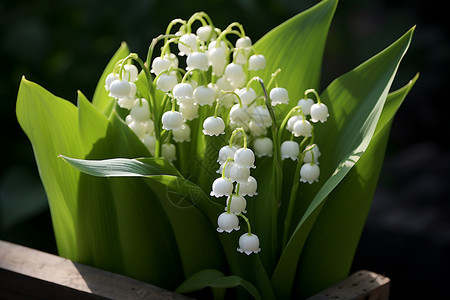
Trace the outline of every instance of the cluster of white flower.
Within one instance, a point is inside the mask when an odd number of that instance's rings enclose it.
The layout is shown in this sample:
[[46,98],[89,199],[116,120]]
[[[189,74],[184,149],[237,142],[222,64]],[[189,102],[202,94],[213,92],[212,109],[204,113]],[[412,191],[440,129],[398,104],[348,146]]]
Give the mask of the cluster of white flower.
[[[225,145],[220,149],[217,161],[220,165],[219,171],[222,175],[213,182],[212,187],[211,196],[220,197],[227,197],[225,208],[225,212],[219,215],[217,231],[230,233],[234,230],[240,230],[238,215],[246,221],[248,228],[248,233],[244,233],[239,240],[239,247],[237,251],[248,254],[260,252],[258,235],[252,234],[249,219],[245,217],[247,202],[244,196],[251,197],[257,195],[257,182],[255,178],[250,175],[250,168],[255,168],[255,156],[253,151],[249,148],[247,148],[247,144],[245,132],[242,128],[238,128],[233,131],[229,145]],[[244,141],[244,145],[241,149],[233,146],[233,139],[238,132],[242,133]]]
[[[171,162],[177,159],[177,143],[190,142],[192,134],[198,134],[191,131],[192,122],[201,122],[203,134],[209,136],[231,135],[229,144],[222,147],[218,155],[219,171],[222,176],[213,182],[211,195],[217,197],[227,197],[226,210],[218,218],[218,232],[229,232],[239,229],[239,215],[247,222],[249,231],[240,238],[238,250],[247,254],[260,252],[258,237],[251,233],[249,220],[244,216],[247,203],[244,196],[256,196],[256,179],[250,176],[250,169],[255,167],[255,157],[273,156],[275,146],[279,148],[277,159],[293,159],[303,163],[300,172],[300,181],[311,183],[317,181],[320,173],[318,160],[320,153],[318,146],[314,143],[314,129],[311,123],[326,122],[328,115],[328,110],[315,90],[307,90],[303,99],[285,116],[281,126],[292,133],[291,139],[282,143],[274,135],[273,127],[278,126],[275,116],[275,108],[289,104],[288,91],[277,83],[278,68],[267,85],[256,74],[267,66],[265,56],[256,52],[249,37],[245,33],[241,23],[232,23],[223,31],[215,27],[205,13],[196,13],[187,21],[176,19],[170,23],[164,35],[154,39],[145,64],[134,53],[117,63],[113,72],[106,77],[105,87],[116,100],[118,106],[129,111],[125,119],[129,127],[145,145],[153,156],[162,156]],[[239,132],[245,141],[243,148],[237,148],[231,141]],[[164,40],[161,54],[152,60],[153,49],[158,41]],[[147,82],[148,91],[138,91],[135,83],[138,79]],[[145,76],[139,76],[137,67],[130,63],[134,60],[139,63]],[[194,33],[192,24],[197,20],[202,24]],[[313,92],[318,103],[306,96]],[[171,33],[175,25],[179,25],[178,31]],[[294,139],[303,136],[303,141],[299,143]],[[235,36],[235,43],[230,42],[230,36]],[[247,139],[252,145],[252,149],[247,147]],[[178,51],[178,55],[173,54],[175,47]],[[147,99],[140,94],[148,94]]]

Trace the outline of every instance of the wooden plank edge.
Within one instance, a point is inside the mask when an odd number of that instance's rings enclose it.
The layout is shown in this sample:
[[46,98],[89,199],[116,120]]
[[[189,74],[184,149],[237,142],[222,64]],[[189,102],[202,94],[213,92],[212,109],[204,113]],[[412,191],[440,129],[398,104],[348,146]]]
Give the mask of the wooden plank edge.
[[0,298],[11,299],[100,299],[141,299],[164,300],[168,299],[179,300],[187,300],[191,298],[124,276],[85,265],[51,254],[0,240]]
[[354,273],[347,278],[309,298],[306,300],[328,300],[332,299],[337,300],[362,300],[366,299],[375,300],[389,300],[390,279],[382,275],[366,270],[361,270]]

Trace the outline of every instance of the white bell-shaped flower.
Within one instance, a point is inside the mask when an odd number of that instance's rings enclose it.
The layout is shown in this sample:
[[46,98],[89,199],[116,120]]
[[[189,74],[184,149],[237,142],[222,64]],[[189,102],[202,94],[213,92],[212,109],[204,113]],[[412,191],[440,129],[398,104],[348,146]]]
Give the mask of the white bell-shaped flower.
[[305,120],[299,120],[294,123],[292,133],[293,133],[295,137],[303,136],[306,137],[310,137],[312,133],[312,127],[309,121]]
[[[227,178],[231,178],[231,170],[234,165],[235,165],[234,161],[229,161],[229,162],[225,164],[225,163],[220,164],[220,166],[218,170],[217,169],[216,173],[223,175],[222,174]],[[226,168],[225,169],[225,170],[222,169]]]
[[[315,164],[319,164],[319,158],[321,155],[321,153],[317,145],[315,143],[311,150],[309,150],[305,152],[304,159],[304,163],[311,163],[312,161],[312,157],[314,154],[314,162]],[[313,145],[309,146],[310,147]]]
[[248,127],[250,131],[251,135],[255,136],[256,137],[262,136],[267,134],[267,128],[263,125],[253,120],[252,120],[248,123]]
[[146,133],[153,134],[154,132],[154,121],[150,119],[148,119],[148,120],[144,122],[146,129]]
[[[212,67],[212,73],[217,76],[222,76],[224,73],[225,68],[227,64],[228,47],[225,45],[223,41],[222,40],[221,45],[224,45],[224,47],[208,47],[207,54],[209,63]],[[214,43],[215,45],[215,42],[211,42],[210,45]]]
[[185,120],[192,120],[198,118],[199,114],[198,115],[199,107],[197,104],[193,103],[194,104],[180,104],[179,106],[179,110]]
[[172,94],[177,100],[178,104],[188,103],[192,103],[193,101],[193,90],[192,86],[188,83],[177,83],[173,88]]
[[305,115],[309,115],[310,113],[311,107],[314,103],[313,99],[308,98],[306,99],[301,99],[299,100],[297,105],[301,107],[302,111],[304,114]]
[[170,143],[168,144],[162,144],[161,149],[161,153],[162,157],[163,157],[170,162],[172,162],[177,159],[176,154],[176,147],[174,144]]
[[208,71],[209,65],[208,57],[205,53],[201,52],[192,52],[192,53],[188,55],[186,62],[187,65],[186,70],[192,70],[196,69],[204,71]]
[[167,92],[171,91],[178,82],[177,76],[164,73],[158,77],[156,84],[157,89],[161,90],[162,91]]
[[242,196],[249,196],[251,197],[257,195],[257,183],[256,179],[252,176],[249,176],[247,182],[243,182],[239,183],[239,194]]
[[241,253],[245,253],[245,254],[249,255],[253,253],[258,253],[261,251],[259,239],[257,235],[249,233],[244,233],[239,239],[239,248],[237,248],[237,251]]
[[248,148],[241,148],[237,150],[236,151],[234,155],[234,160],[237,165],[244,167],[251,168],[255,168],[254,161],[255,163],[255,156],[252,150]]
[[151,68],[151,72],[155,74],[157,76],[162,72],[167,70],[171,67],[173,68],[177,68],[178,66],[178,58],[172,53],[168,54],[166,54],[162,57],[157,57],[153,59]]
[[119,77],[117,74],[111,73],[109,74],[108,74],[105,80],[105,87],[106,91],[109,91],[110,90],[110,86],[112,82],[120,78]]
[[234,182],[243,183],[247,182],[250,175],[250,170],[248,167],[242,166],[239,165],[235,163],[230,169],[230,179]]
[[111,83],[110,88],[110,92],[109,96],[112,97],[117,98],[128,97],[130,93],[130,86],[129,81],[125,80],[116,79]]
[[232,194],[233,190],[233,184],[231,180],[227,178],[224,178],[220,177],[215,180],[212,185],[212,190],[210,193],[211,196],[214,196],[218,198],[224,196],[228,196]]
[[128,126],[136,135],[139,139],[143,139],[145,135],[145,124],[142,122],[136,120],[132,120],[128,125]]
[[178,45],[179,53],[180,56],[192,54],[190,53],[198,51],[197,38],[196,34],[189,33],[191,34],[185,34],[180,37]]
[[[230,195],[227,199],[227,203],[226,201],[227,207],[226,206],[225,209],[225,211],[229,205],[230,207],[230,211],[236,214],[245,213],[246,213],[246,207],[247,203],[246,199],[242,196],[238,195]],[[231,199],[231,203],[230,201]]]
[[216,98],[216,92],[212,87],[208,86],[198,86],[194,91],[193,93],[194,99],[197,104],[201,106],[206,105],[212,105],[214,102]]
[[252,42],[250,38],[247,36],[238,39],[236,42],[235,50],[234,55],[234,59],[236,63],[245,65],[246,64],[247,64],[249,54],[251,53]]
[[306,164],[303,164],[300,170],[300,174],[301,178],[300,177],[300,182],[308,182],[310,185],[314,182],[318,182],[318,178],[320,174],[320,169],[318,165],[309,163],[304,163]]
[[247,80],[247,76],[241,64],[231,63],[225,67],[225,76],[230,83],[231,86],[235,88],[240,88],[245,84]]
[[168,59],[160,57],[157,57],[153,59],[152,64],[151,72],[155,74],[155,75],[159,75],[162,72],[168,70],[171,64],[171,63]]
[[209,64],[213,66],[217,65],[218,66],[225,66],[227,61],[227,49],[225,48],[217,47],[219,48],[214,47],[212,48],[211,48],[206,52],[208,57]]
[[215,35],[214,31],[212,27],[208,25],[207,25],[199,27],[196,31],[196,35],[204,42],[206,42],[212,39]]
[[238,48],[248,48],[252,47],[252,42],[250,37],[246,36],[245,36],[236,40],[235,47]]
[[255,100],[257,95],[256,94],[255,90],[252,88],[244,88],[240,89],[237,89],[235,92],[240,98],[242,105],[247,106],[248,106]]
[[248,112],[248,108],[245,106],[240,106],[239,104],[235,104],[230,110],[229,116],[230,120],[230,123],[235,124],[242,126],[248,125],[247,124],[250,118],[250,113]]
[[296,160],[298,159],[299,151],[299,145],[297,142],[293,141],[284,141],[281,145],[281,159],[283,160],[289,158],[295,161]]
[[220,45],[217,47],[216,47],[217,41],[215,40],[213,41],[211,41],[208,45],[208,50],[212,50],[214,48],[221,48],[225,51],[227,55],[229,52],[229,48],[226,42],[222,40],[220,41]]
[[122,74],[122,78],[125,80],[132,82],[136,81],[138,77],[138,70],[136,66],[132,64],[128,65],[128,64],[124,66],[124,70]]
[[142,140],[143,144],[144,144],[151,154],[153,157],[155,154],[156,139],[155,136],[147,133]]
[[256,156],[259,157],[267,156],[271,157],[272,156],[273,146],[273,141],[268,137],[259,137],[254,140],[254,146],[253,146]]
[[253,71],[264,69],[266,66],[266,61],[264,55],[259,54],[255,54],[255,55],[250,56],[248,70],[255,70]]
[[237,149],[235,146],[224,145],[219,151],[217,162],[221,164],[225,163],[226,162],[228,158],[234,159],[234,155]]
[[207,118],[206,118],[203,123],[203,133],[206,135],[213,136],[217,136],[223,134],[225,129],[225,124],[222,118],[220,117],[216,117],[212,116]]
[[189,142],[190,140],[191,130],[188,124],[184,123],[181,127],[172,130],[172,136],[174,141],[178,143],[179,142]]
[[182,126],[183,124],[183,117],[181,113],[177,111],[166,111],[162,116],[161,122],[162,120],[163,129],[167,130],[171,130],[176,129]]
[[220,214],[218,218],[218,226],[217,231],[221,233],[224,232],[230,233],[234,230],[238,231],[240,228],[239,224],[239,220],[236,214],[232,213],[225,212],[221,214]]
[[117,103],[119,107],[130,110],[133,106],[136,99],[133,97],[123,97],[119,98]]
[[[226,92],[229,91],[233,91],[234,89],[231,85],[229,81],[227,80],[225,76],[224,76],[217,79],[216,83],[218,91],[222,91]],[[234,103],[234,100],[235,96],[229,95],[225,95],[226,98],[232,99],[232,103]]]
[[311,106],[311,110],[310,112],[311,116],[311,120],[312,122],[316,122],[321,121],[319,122],[323,123],[328,120],[326,119],[329,117],[328,110],[327,106],[325,104],[321,103],[316,103]]
[[278,87],[271,89],[269,96],[270,97],[272,106],[274,106],[280,104],[288,104],[289,102],[288,91],[284,88]]
[[304,118],[300,115],[293,115],[295,116],[291,116],[288,120],[286,125],[286,129],[290,131],[291,132],[293,132],[293,127],[295,123],[296,122],[303,119]]
[[145,98],[139,98],[141,99],[136,99],[130,111],[130,115],[136,120],[140,122],[146,122],[150,117],[149,103],[148,102]]
[[252,119],[258,123],[264,126],[264,127],[268,127],[272,125],[272,119],[269,111],[266,106],[258,106],[254,108],[252,112]]

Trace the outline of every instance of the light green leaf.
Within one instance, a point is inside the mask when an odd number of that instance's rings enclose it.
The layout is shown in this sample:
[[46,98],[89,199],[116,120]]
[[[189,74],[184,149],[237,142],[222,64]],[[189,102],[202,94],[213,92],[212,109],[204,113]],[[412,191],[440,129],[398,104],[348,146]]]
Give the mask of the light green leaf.
[[328,105],[331,117],[327,123],[316,132],[316,141],[325,141],[320,145],[322,154],[321,158],[322,178],[323,185],[307,190],[300,201],[312,199],[311,203],[296,226],[291,238],[283,252],[273,275],[272,280],[280,298],[285,298],[290,295],[294,278],[303,246],[314,223],[328,196],[341,181],[359,159],[366,149],[374,133],[390,87],[399,64],[409,45],[414,30],[411,30],[388,48],[352,71],[335,80],[325,91],[321,97],[323,102]]
[[230,276],[226,276],[221,272],[217,270],[211,269],[207,269],[199,272],[193,275],[184,281],[175,291],[179,293],[187,293],[200,290],[207,287],[218,288],[229,288],[234,287],[241,286],[255,299],[262,299],[258,291],[254,285],[238,276],[234,275]]
[[36,84],[22,78],[18,94],[16,112],[19,123],[31,142],[33,148],[41,179],[48,197],[59,254],[72,259],[77,259],[76,242],[77,205],[79,172],[69,166],[56,157],[61,153],[76,157],[82,157],[85,149],[78,128],[77,108],[68,101],[55,96]]

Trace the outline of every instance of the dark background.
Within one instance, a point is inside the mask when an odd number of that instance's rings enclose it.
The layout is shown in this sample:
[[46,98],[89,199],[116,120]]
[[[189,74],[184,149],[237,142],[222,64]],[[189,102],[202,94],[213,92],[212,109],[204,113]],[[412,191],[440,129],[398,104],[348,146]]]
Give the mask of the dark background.
[[[437,1],[411,1],[341,0],[330,30],[323,68],[322,90],[335,78],[348,71],[387,46],[413,26],[417,26],[410,49],[403,61],[393,87],[401,87],[419,71],[421,76],[395,118],[377,193],[355,258],[353,270],[368,269],[388,276],[392,279],[391,299],[441,299],[447,297],[446,284],[449,277],[446,272],[450,264],[450,152],[447,145],[450,131],[447,116],[449,110],[448,97],[443,88],[449,83],[450,47],[446,11]],[[99,1],[77,0],[43,1],[0,1],[0,54],[1,59],[0,86],[2,152],[0,178],[0,239],[11,241],[49,252],[56,252],[49,213],[44,193],[40,183],[30,143],[18,125],[15,115],[15,101],[22,74],[59,96],[74,102],[78,88],[90,99],[103,69],[122,41],[126,41],[132,51],[144,57],[151,39],[161,33],[172,19],[179,17],[186,19],[194,12],[203,10],[211,16],[216,26],[223,28],[233,21],[242,23],[251,39],[256,42],[267,31],[318,1],[218,0],[177,1],[173,0]]]

